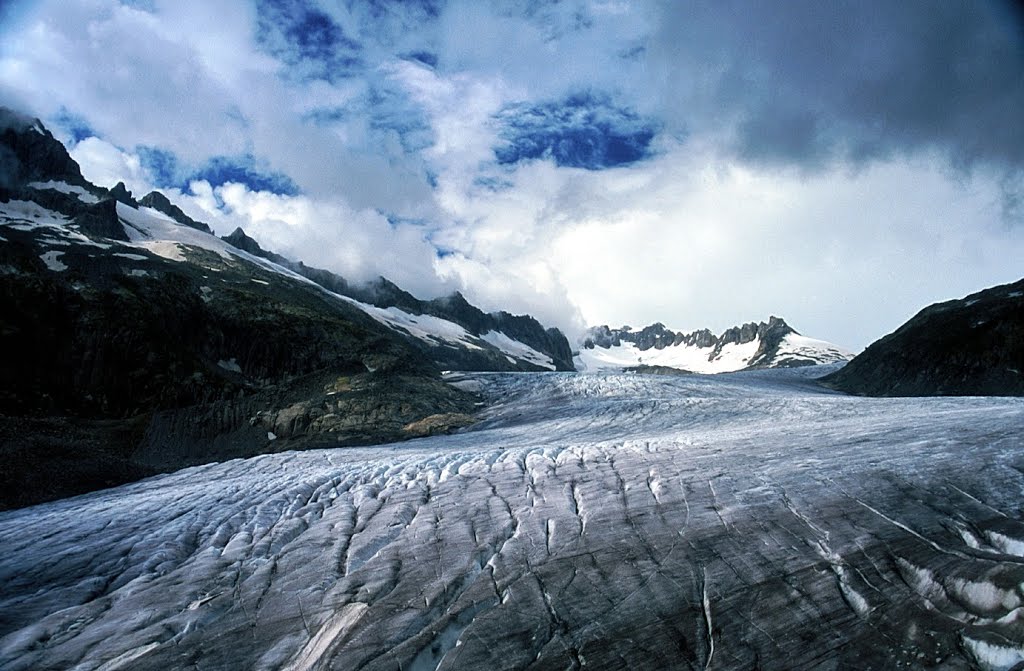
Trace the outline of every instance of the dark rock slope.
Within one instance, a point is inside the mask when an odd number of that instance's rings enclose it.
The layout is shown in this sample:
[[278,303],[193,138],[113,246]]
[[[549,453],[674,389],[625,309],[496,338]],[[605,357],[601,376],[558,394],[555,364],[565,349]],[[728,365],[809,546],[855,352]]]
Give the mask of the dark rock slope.
[[[262,248],[256,241],[239,228],[223,239],[230,244],[253,255],[265,258],[292,270],[331,291],[380,308],[396,307],[414,315],[429,315],[450,321],[466,329],[471,335],[479,337],[493,331],[500,332],[552,358],[557,371],[573,371],[571,347],[563,333],[555,328],[545,329],[536,319],[528,315],[513,315],[504,311],[486,313],[470,304],[460,292],[432,300],[420,300],[383,277],[361,284],[353,283],[329,271],[308,266]],[[508,370],[508,362],[504,357],[487,350],[450,349],[434,351],[434,359],[445,368],[463,370]]]
[[844,367],[823,380],[828,386],[854,394],[875,396],[986,395],[1024,395],[1024,280],[1011,284],[993,287],[957,300],[952,300],[927,307],[894,332],[874,343]]
[[[306,447],[377,443],[451,430],[469,422],[478,399],[441,381],[436,361],[409,338],[314,285],[237,256],[195,246],[171,244],[173,252],[132,242],[145,234],[124,218],[145,215],[129,208],[139,204],[121,184],[110,191],[88,183],[60,144],[37,121],[4,112],[0,129],[4,180],[0,190],[0,344],[4,357],[0,377],[0,509],[67,496],[194,464]],[[163,198],[149,194],[142,201],[203,235],[207,227],[191,220]]]

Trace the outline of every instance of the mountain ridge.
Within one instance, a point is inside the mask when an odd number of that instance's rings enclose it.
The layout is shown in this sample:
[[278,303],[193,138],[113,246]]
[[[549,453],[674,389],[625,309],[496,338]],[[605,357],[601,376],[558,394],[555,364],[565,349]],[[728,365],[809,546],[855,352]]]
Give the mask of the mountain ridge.
[[556,370],[569,371],[573,370],[571,349],[567,338],[556,328],[546,328],[530,315],[514,315],[505,311],[486,313],[473,305],[459,292],[423,301],[381,276],[369,282],[356,284],[330,271],[309,266],[265,249],[239,226],[233,232],[221,238],[239,249],[272,261],[290,269],[331,291],[380,308],[395,307],[416,315],[429,315],[450,321],[466,329],[471,335],[479,337],[491,332],[500,332],[552,357]]
[[844,367],[821,380],[826,386],[853,394],[871,396],[954,396],[977,395],[1024,396],[1024,278],[1015,282],[988,288],[961,298],[933,304],[924,308],[893,332],[874,342]]
[[737,370],[776,367],[790,367],[834,363],[852,358],[852,354],[831,343],[804,337],[779,317],[771,316],[767,322],[749,322],[726,329],[717,336],[706,328],[686,332],[669,330],[660,321],[636,331],[630,326],[613,329],[605,325],[590,328],[581,339],[577,365],[588,369],[631,368],[652,366],[674,368],[690,372],[705,373],[730,372]]
[[[25,505],[100,488],[191,465],[284,450],[387,442],[452,431],[473,421],[479,399],[442,381],[441,369],[462,365],[471,370],[550,370],[566,364],[515,339],[516,317],[499,324],[505,331],[474,335],[456,323],[427,314],[415,315],[392,305],[382,308],[335,292],[323,285],[345,279],[274,256],[264,259],[214,236],[207,224],[193,220],[158,191],[136,199],[121,182],[109,189],[89,183],[67,151],[38,120],[0,109],[0,309],[5,315],[0,346],[16,354],[0,373],[0,455],[6,466],[0,478],[0,508]],[[374,286],[415,306],[424,304],[380,277]],[[532,329],[547,333],[534,319]]]

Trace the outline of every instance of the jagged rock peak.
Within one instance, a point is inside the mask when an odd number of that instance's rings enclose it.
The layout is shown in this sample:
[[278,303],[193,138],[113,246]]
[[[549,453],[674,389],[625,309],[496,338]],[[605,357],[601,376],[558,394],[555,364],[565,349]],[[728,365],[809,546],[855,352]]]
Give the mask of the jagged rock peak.
[[5,107],[0,107],[0,189],[11,189],[35,181],[62,181],[81,186],[86,184],[79,166],[70,156],[66,149],[45,127],[39,119],[33,118]]
[[208,225],[204,223],[196,221],[184,213],[180,208],[175,205],[162,193],[158,191],[152,191],[138,201],[143,206],[150,207],[159,211],[181,224],[212,235],[212,231]]
[[718,339],[720,344],[745,344],[759,338],[763,340],[770,337],[776,337],[780,338],[791,333],[797,333],[781,318],[771,316],[768,322],[749,322],[737,327],[732,327],[721,334]]
[[235,247],[256,255],[261,255],[265,250],[260,246],[258,242],[246,234],[243,228],[237,226],[236,229],[222,239]]
[[617,329],[601,326],[590,329],[581,342],[582,347],[576,357],[577,365],[584,370],[672,368],[689,372],[716,373],[758,368],[808,366],[849,360],[852,355],[842,348],[827,342],[802,336],[779,317],[773,316],[766,322],[750,322],[729,328],[717,336],[706,328],[685,333],[672,331],[659,322],[639,330]]
[[745,344],[760,338],[762,342],[767,341],[777,342],[790,333],[798,333],[781,318],[772,315],[767,322],[750,322],[727,329],[717,337],[709,329],[702,329],[689,332],[675,332],[665,327],[661,322],[657,322],[637,331],[628,326],[613,330],[606,325],[591,327],[584,337],[582,346],[587,349],[598,347],[607,348],[620,345],[622,341],[632,342],[639,350],[660,349],[671,346],[686,345],[721,350],[726,344]]
[[107,198],[96,203],[83,206],[80,212],[76,214],[73,220],[80,230],[92,236],[127,242],[129,239],[119,218],[117,211],[117,199]]
[[118,182],[113,188],[108,190],[110,197],[117,201],[136,208],[139,207],[139,202],[135,200],[132,194],[127,188],[123,182]]

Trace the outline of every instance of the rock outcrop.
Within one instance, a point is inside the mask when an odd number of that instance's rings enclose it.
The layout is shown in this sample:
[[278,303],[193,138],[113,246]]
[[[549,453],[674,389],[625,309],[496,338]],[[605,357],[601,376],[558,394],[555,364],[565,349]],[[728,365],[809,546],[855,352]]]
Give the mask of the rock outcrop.
[[158,191],[152,191],[140,200],[139,204],[146,207],[150,207],[159,211],[181,224],[207,233],[212,234],[210,227],[206,224],[195,220],[188,216],[178,207],[169,201],[166,196]]
[[828,386],[851,393],[870,396],[998,395],[1024,396],[1024,279],[1017,282],[984,290],[961,299],[935,304],[924,309],[894,332],[875,342],[843,368],[823,380]]
[[[305,277],[331,291],[380,308],[396,307],[413,315],[428,315],[447,320],[464,328],[471,336],[481,337],[490,332],[500,332],[551,358],[557,370],[574,370],[571,348],[565,336],[557,329],[544,327],[533,317],[526,315],[513,315],[504,311],[486,313],[474,306],[459,292],[431,300],[420,300],[381,276],[367,283],[352,283],[330,271],[311,267],[265,249],[240,227],[222,239],[239,249],[281,265]],[[524,364],[510,364],[503,356],[492,351],[460,348],[434,349],[434,358],[443,368],[465,370],[512,370]]]

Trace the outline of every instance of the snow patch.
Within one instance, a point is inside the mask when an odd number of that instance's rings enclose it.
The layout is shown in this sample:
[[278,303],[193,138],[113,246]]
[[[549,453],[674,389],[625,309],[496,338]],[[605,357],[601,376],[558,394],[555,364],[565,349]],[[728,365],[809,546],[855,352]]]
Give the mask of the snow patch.
[[1008,671],[1024,659],[1024,649],[998,645],[964,636],[963,639],[965,646],[980,667],[988,671]]
[[46,265],[49,270],[56,272],[67,270],[68,266],[57,259],[64,254],[63,252],[57,251],[50,251],[40,255],[40,258]]
[[783,338],[776,356],[780,359],[785,358],[797,358],[818,364],[827,364],[850,360],[854,356],[852,352],[828,342],[804,336],[794,333],[790,333]]
[[552,358],[532,348],[525,344],[515,340],[500,331],[489,331],[480,336],[481,340],[489,343],[508,355],[554,371],[556,367]]
[[142,255],[129,253],[113,253],[114,256],[131,260],[142,261],[148,260],[148,257]]
[[992,546],[1004,553],[1020,557],[1024,557],[1024,541],[1018,540],[994,531],[988,530],[985,535]]
[[7,203],[0,204],[3,216],[0,220],[0,224],[9,226],[19,230],[31,230],[42,227],[62,229],[68,223],[68,219],[63,215],[43,207],[32,201],[11,200]]
[[999,610],[1013,610],[1021,605],[1020,599],[1014,591],[1002,589],[992,583],[985,581],[976,582],[963,579],[952,579],[948,586],[951,594],[957,597],[960,602],[971,607],[973,610],[987,613]]
[[52,190],[71,195],[75,195],[82,202],[89,204],[93,204],[99,202],[99,198],[81,186],[72,185],[62,181],[56,181],[52,180],[47,182],[33,182],[28,184],[29,187],[39,190]]
[[227,243],[212,235],[180,224],[157,210],[145,207],[137,209],[118,201],[116,205],[118,215],[133,246],[144,248],[166,258],[177,261],[185,261],[184,256],[181,252],[180,245],[192,246],[212,251],[227,259],[231,258],[232,254]]
[[757,351],[760,343],[758,338],[749,343],[741,344],[729,344],[722,348],[720,355],[711,360],[715,348],[709,347],[703,348],[684,344],[666,347],[660,350],[653,348],[642,351],[632,342],[623,342],[618,346],[607,348],[582,349],[574,360],[578,371],[596,371],[620,369],[644,365],[671,367],[697,373],[716,373],[733,372],[744,368]]
[[232,358],[228,360],[220,360],[216,363],[220,368],[236,373],[242,374],[241,369],[235,358]]
[[182,251],[182,247],[176,242],[158,240],[138,243],[137,246],[144,248],[158,256],[177,262],[183,262],[187,260]]
[[473,341],[474,337],[460,325],[431,315],[413,315],[396,307],[380,308],[337,294],[333,294],[362,310],[378,321],[396,330],[403,331],[430,344],[449,344],[479,350],[484,349]]

